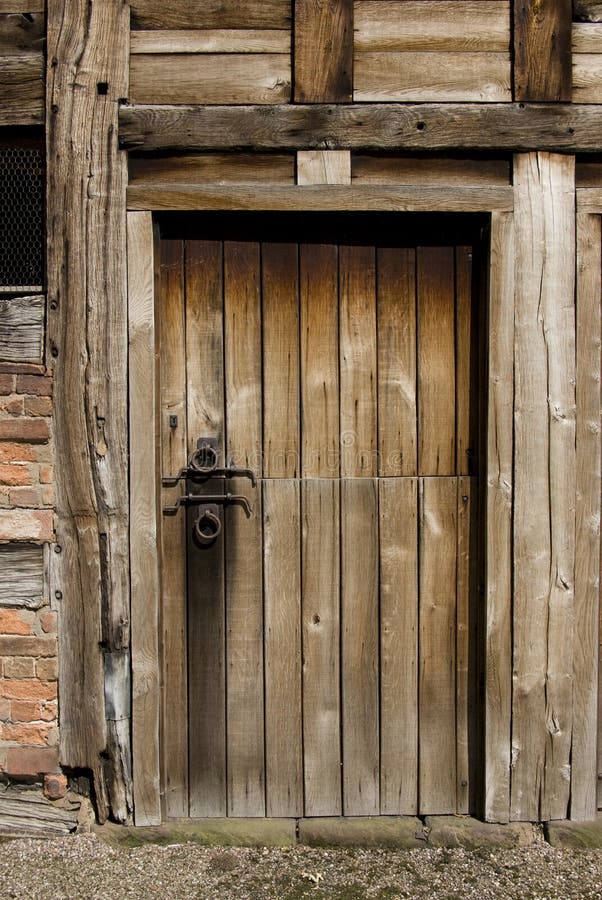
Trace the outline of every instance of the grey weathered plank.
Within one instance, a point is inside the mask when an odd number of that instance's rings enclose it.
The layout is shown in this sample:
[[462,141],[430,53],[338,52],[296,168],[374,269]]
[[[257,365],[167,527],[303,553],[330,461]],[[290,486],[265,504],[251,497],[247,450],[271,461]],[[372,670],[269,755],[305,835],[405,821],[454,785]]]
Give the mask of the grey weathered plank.
[[41,295],[33,296],[0,297],[0,361],[42,363],[43,359],[44,343],[45,297]]
[[507,822],[509,818],[512,682],[512,650],[511,627],[512,593],[512,528],[514,321],[514,267],[515,243],[513,214],[493,213],[492,218],[490,277],[488,356],[489,360],[487,460],[488,464],[487,497],[487,535],[485,705],[485,816],[488,821]]
[[577,217],[577,446],[577,491],[576,514],[577,520],[575,578],[575,637],[573,698],[574,703],[571,769],[572,776],[570,812],[572,819],[594,819],[597,807],[597,770],[596,747],[597,742],[599,589],[600,575],[600,363],[601,246],[602,240],[600,216],[579,213]]
[[2,96],[2,103],[0,107],[0,126],[10,126],[42,124],[44,120],[44,57],[41,51],[13,56],[0,56],[0,92]]
[[133,31],[131,35],[131,54],[222,53],[290,53],[290,32],[281,30],[241,29],[223,29],[167,30]]
[[62,809],[44,797],[40,791],[21,789],[12,787],[0,794],[0,835],[8,835],[28,837],[64,836],[75,831],[78,823],[77,812],[80,804],[74,803]]
[[602,2],[599,0],[573,0],[573,14],[574,18],[580,21],[593,22],[602,22]]
[[520,302],[515,307],[514,590],[513,670],[514,680],[512,727],[513,765],[511,791],[511,819],[565,818],[568,812],[572,706],[575,533],[575,309],[574,300],[575,254],[574,159],[550,154],[518,155],[515,162],[516,220],[516,245],[530,250],[517,256],[516,289]]
[[128,205],[129,209],[180,210],[249,210],[282,211],[297,209],[312,211],[344,210],[351,211],[381,210],[406,211],[476,212],[512,209],[513,191],[508,187],[458,187],[444,192],[439,187],[352,185],[332,185],[327,192],[319,185],[291,187],[287,186],[256,186],[155,184],[151,186],[132,185],[128,189]]
[[[60,623],[62,673],[61,702],[70,714],[61,721],[61,762],[68,767],[89,769],[93,774],[98,816],[104,821],[111,805],[114,819],[125,822],[131,814],[130,747],[113,742],[105,721],[103,653],[125,652],[129,649],[130,578],[128,553],[129,517],[128,474],[126,246],[125,189],[128,169],[117,145],[118,100],[127,95],[129,10],[120,0],[92,4],[84,17],[79,0],[48,0],[47,228],[50,233],[60,233],[63,239],[51,242],[48,255],[49,336],[54,352],[55,397],[53,425],[56,455],[57,539],[62,548],[56,582],[63,595]],[[98,83],[107,84],[107,93],[99,93]]]
[[43,14],[36,13],[29,16],[16,14],[11,15],[3,13],[0,4],[0,56],[15,56],[27,53],[43,52],[45,40],[45,22]]
[[125,147],[152,150],[160,149],[215,150],[232,148],[265,150],[276,149],[334,149],[449,150],[454,149],[511,150],[543,150],[573,152],[596,152],[602,144],[602,105],[590,106],[506,103],[494,104],[441,103],[383,104],[356,105],[288,105],[271,107],[269,115],[249,107],[123,106],[120,111],[120,137]]
[[137,825],[155,825],[161,823],[160,786],[160,706],[161,702],[159,648],[160,584],[157,550],[158,528],[156,486],[147,473],[156,469],[157,462],[155,349],[156,351],[153,237],[152,215],[146,213],[130,213],[127,220],[128,240],[128,320],[129,342],[130,440],[131,460],[130,480],[132,521],[136,523],[130,532],[132,644],[132,706],[135,821]]
[[16,544],[0,545],[0,567],[2,571],[2,578],[0,582],[0,606],[12,606],[36,609],[45,604],[44,550],[40,545]]

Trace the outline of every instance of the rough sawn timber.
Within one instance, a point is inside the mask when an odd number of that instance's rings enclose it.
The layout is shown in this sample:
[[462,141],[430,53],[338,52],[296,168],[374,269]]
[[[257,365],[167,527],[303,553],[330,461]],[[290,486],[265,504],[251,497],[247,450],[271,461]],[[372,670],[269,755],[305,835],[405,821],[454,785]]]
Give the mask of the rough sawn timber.
[[91,770],[100,821],[111,815],[122,823],[131,817],[129,723],[106,721],[104,668],[106,656],[126,658],[129,653],[129,614],[127,388],[126,222],[125,211],[126,162],[117,147],[117,115],[119,99],[127,95],[128,5],[120,0],[90,4],[82,0],[49,0],[48,11],[47,153],[48,163],[47,231],[50,236],[48,252],[49,337],[55,377],[54,431],[56,452],[57,540],[62,552],[56,554],[54,590],[61,591],[60,639],[61,706],[70,712],[61,719],[61,763],[69,768]]
[[267,108],[236,106],[215,106],[127,105],[121,107],[119,120],[121,145],[125,148],[147,151],[162,150],[232,150],[239,149],[272,150],[330,149],[420,151],[443,150],[538,150],[573,152],[597,152],[602,144],[602,105],[575,106],[570,104],[487,103],[427,103],[397,104],[372,103],[348,105],[324,104],[272,105]]
[[529,101],[570,101],[572,85],[571,58],[572,0],[530,0],[514,0],[514,99]]

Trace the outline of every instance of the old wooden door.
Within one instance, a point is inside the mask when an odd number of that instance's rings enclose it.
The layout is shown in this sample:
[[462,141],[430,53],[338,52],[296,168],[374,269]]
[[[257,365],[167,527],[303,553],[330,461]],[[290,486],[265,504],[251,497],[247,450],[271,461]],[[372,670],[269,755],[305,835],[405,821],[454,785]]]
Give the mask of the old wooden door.
[[[468,702],[471,512],[476,492],[472,454],[475,414],[470,401],[474,367],[470,246],[394,247],[373,242],[349,244],[244,240],[163,240],[161,252],[161,338],[163,475],[178,469],[202,437],[216,439],[221,465],[249,468],[257,475],[257,487],[244,477],[208,480],[197,493],[231,492],[249,498],[250,518],[238,502],[223,508],[221,535],[203,550],[190,538],[196,508],[164,520],[165,789],[167,813],[200,816],[325,816],[467,812],[470,779]],[[163,491],[166,504],[186,488],[183,483]]]

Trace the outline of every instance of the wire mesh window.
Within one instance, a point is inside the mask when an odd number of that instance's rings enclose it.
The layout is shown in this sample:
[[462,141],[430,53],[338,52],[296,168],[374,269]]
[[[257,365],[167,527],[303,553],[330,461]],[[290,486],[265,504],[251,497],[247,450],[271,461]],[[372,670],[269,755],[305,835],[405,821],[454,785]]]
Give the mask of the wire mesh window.
[[40,147],[15,146],[0,146],[0,292],[40,289],[43,284],[44,270],[44,153]]

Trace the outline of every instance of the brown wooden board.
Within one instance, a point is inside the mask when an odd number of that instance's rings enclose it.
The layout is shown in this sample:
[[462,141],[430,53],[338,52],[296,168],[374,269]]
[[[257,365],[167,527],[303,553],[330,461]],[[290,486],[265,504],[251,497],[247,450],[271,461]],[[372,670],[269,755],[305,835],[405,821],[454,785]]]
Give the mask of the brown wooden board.
[[501,186],[510,184],[510,166],[507,160],[438,159],[417,157],[353,155],[351,160],[352,168],[352,182],[358,184],[415,184],[424,186],[429,185],[452,185],[473,186],[482,185]]
[[140,182],[149,185],[155,183],[181,183],[190,184],[201,183],[238,184],[275,183],[294,184],[295,159],[293,155],[259,154],[234,154],[211,154],[188,156],[152,158],[129,158],[129,184]]
[[132,0],[131,5],[131,21],[133,29],[176,29],[247,28],[284,29],[291,27],[291,0],[173,0],[169,5],[160,0]]
[[131,54],[228,53],[290,53],[291,45],[290,32],[282,30],[248,29],[223,29],[167,30],[133,31],[131,35]]
[[352,97],[353,39],[353,0],[295,0],[294,40],[294,100],[299,103],[350,102]]
[[418,775],[416,762],[418,755],[418,480],[413,478],[384,478],[379,480],[380,599],[380,815],[416,815],[418,811]]
[[0,56],[0,91],[2,95],[2,103],[0,109],[0,126],[38,125],[44,122],[44,59],[43,52],[21,53],[17,56]]
[[[188,659],[188,733],[189,809],[191,816],[226,816],[226,747],[225,598],[225,541],[223,531],[212,547],[200,549],[192,538],[193,519],[198,513],[191,508],[187,521]],[[224,422],[223,331],[223,262],[222,243],[217,241],[187,241],[185,245],[186,287],[186,316],[187,452],[189,456],[196,448],[199,437],[216,439],[223,463],[225,432]],[[220,494],[224,487],[210,480],[207,490]],[[223,513],[219,513],[223,528]]]
[[542,0],[538,3],[526,3],[522,0],[514,0],[514,99],[520,101],[571,101],[571,48],[572,0]]
[[44,355],[44,332],[46,299],[43,295],[33,296],[0,297],[0,360],[7,362],[11,361],[17,363],[42,363]]
[[45,18],[43,14],[37,13],[29,15],[11,15],[3,14],[0,5],[0,56],[16,56],[28,53],[43,52],[45,43]]
[[569,104],[560,105],[521,103],[478,104],[472,103],[431,103],[385,104],[376,103],[361,105],[280,105],[267,116],[250,107],[223,107],[213,108],[187,107],[125,106],[120,108],[120,137],[124,147],[131,149],[225,150],[232,148],[262,150],[293,149],[323,149],[325,143],[333,149],[414,151],[471,150],[542,150],[572,152],[597,152],[602,144],[602,106],[587,108]]

